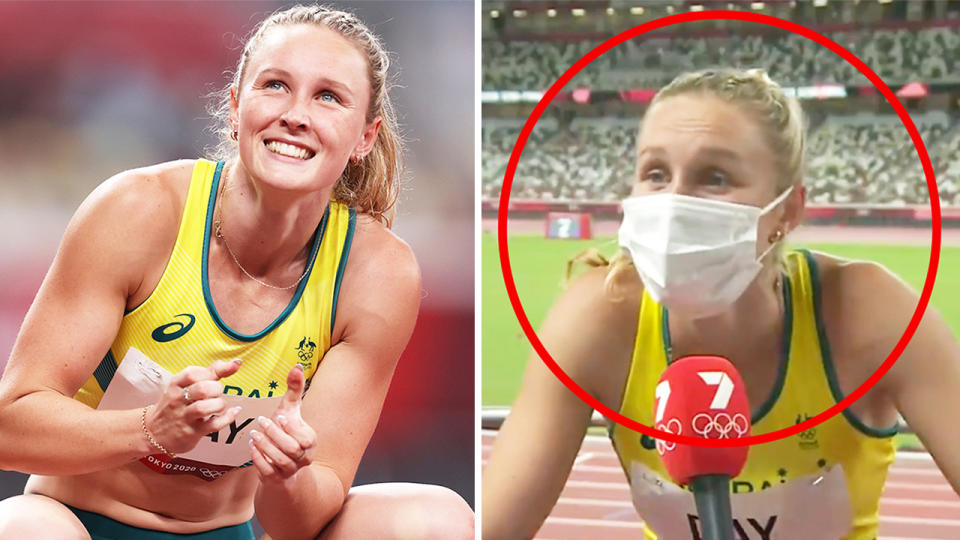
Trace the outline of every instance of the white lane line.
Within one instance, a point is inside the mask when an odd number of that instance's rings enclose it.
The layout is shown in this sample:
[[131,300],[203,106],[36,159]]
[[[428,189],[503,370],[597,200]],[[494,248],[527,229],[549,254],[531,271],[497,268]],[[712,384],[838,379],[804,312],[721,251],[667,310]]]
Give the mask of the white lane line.
[[897,460],[912,461],[929,462],[933,462],[932,456],[928,452],[920,451],[897,451],[896,456]]
[[586,488],[613,491],[622,491],[629,494],[629,487],[627,483],[600,482],[577,480],[568,480],[565,487]]
[[606,507],[627,508],[632,509],[634,505],[629,501],[619,501],[595,499],[589,499],[570,497],[560,497],[557,502],[557,505],[565,504],[568,505]]
[[[579,453],[574,462],[574,469],[579,470],[590,470],[594,467],[602,469],[605,467],[595,466],[591,466],[583,465],[583,463],[595,457],[595,454],[591,452]],[[606,467],[608,468],[616,470],[616,468],[610,467]]]
[[953,492],[952,486],[945,482],[942,484],[916,483],[911,482],[887,481],[884,485],[885,490],[892,488],[901,488],[916,489]]
[[929,507],[935,507],[947,509],[960,509],[960,500],[952,501],[946,501],[919,499],[913,499],[889,497],[881,497],[881,504],[900,505],[906,506]]
[[635,529],[640,529],[643,523],[639,521],[624,521],[604,520],[577,518],[569,518],[555,517],[551,516],[546,519],[545,523],[560,525],[589,526],[622,528]]
[[930,518],[918,518],[894,516],[881,516],[880,521],[881,524],[886,523],[905,524],[921,526],[929,526],[934,525],[956,527],[960,527],[960,519]]

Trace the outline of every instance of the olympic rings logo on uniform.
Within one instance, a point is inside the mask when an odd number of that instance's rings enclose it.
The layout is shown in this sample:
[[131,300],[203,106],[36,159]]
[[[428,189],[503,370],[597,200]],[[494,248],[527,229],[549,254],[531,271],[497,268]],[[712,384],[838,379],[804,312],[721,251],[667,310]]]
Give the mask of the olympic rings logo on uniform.
[[727,438],[731,438],[731,432],[736,437],[743,437],[748,431],[749,427],[749,423],[746,417],[739,412],[731,417],[728,413],[720,412],[713,416],[709,413],[699,413],[693,418],[692,427],[693,431],[705,438],[722,439]]
[[226,471],[219,471],[211,470],[202,466],[199,470],[204,477],[209,478],[217,479],[221,477]]
[[[669,420],[666,424],[660,424],[655,427],[659,430],[667,432],[676,435],[680,435],[682,431],[682,426],[677,417]],[[656,442],[656,447],[659,455],[663,455],[668,451],[673,451],[676,447],[676,443],[668,441],[664,441],[657,439]]]

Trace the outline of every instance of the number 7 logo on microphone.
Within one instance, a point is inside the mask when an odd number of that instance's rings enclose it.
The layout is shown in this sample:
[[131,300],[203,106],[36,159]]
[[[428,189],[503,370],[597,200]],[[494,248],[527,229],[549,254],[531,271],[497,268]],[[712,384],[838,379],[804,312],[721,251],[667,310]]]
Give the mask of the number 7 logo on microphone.
[[[710,409],[725,409],[728,405],[734,389],[734,384],[730,377],[724,371],[698,371],[697,374],[707,386],[717,386],[712,400],[710,404]],[[671,393],[670,380],[664,380],[657,385],[655,392],[655,398],[657,402],[657,406],[655,418],[656,424],[661,421]]]
[[[714,355],[695,355],[681,358],[670,364],[661,375],[654,392],[655,402],[654,416],[656,429],[675,435],[693,435],[706,439],[742,438],[750,432],[750,409],[742,377],[728,359]],[[741,472],[747,456],[747,446],[720,448],[675,443],[658,439],[656,448],[668,473],[678,484],[685,485],[695,476],[722,474],[733,478]]]
[[734,383],[726,373],[722,371],[703,371],[696,374],[708,385],[717,387],[716,391],[710,405],[710,409],[726,409],[728,405],[734,389]]

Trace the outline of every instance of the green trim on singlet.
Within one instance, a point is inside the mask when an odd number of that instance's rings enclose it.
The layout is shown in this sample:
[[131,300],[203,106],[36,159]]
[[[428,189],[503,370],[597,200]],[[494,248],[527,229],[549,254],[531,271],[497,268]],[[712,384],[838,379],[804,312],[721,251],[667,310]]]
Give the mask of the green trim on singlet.
[[[793,316],[792,295],[789,276],[783,273],[781,289],[784,300],[784,309],[785,313],[780,358],[776,380],[769,396],[758,408],[751,413],[751,423],[756,424],[772,409],[782,392],[785,384],[792,338],[793,322]],[[672,362],[672,342],[669,327],[669,316],[667,308],[661,305],[662,334],[663,346],[666,357],[666,361],[668,365]]]
[[65,505],[69,510],[75,514],[90,535],[92,540],[255,540],[254,532],[250,521],[230,526],[221,527],[213,530],[189,534],[180,534],[141,528],[126,524],[100,514]]
[[773,407],[779,398],[784,388],[789,362],[793,331],[793,304],[791,283],[788,275],[782,273],[782,280],[781,284],[784,303],[784,324],[781,342],[780,362],[776,381],[773,390],[768,398],[757,410],[753,412],[751,422],[756,425]]
[[[640,321],[643,311],[643,304],[646,297],[645,293],[641,292],[639,307],[637,311],[637,323],[633,326],[635,331],[632,341],[633,345],[631,350],[627,373],[624,378],[616,411],[619,413],[623,413],[624,404],[627,394],[630,378],[633,372],[633,356],[636,349],[638,340],[640,336]],[[614,442],[614,431],[619,422],[606,418],[606,430],[608,437],[616,450],[616,446]],[[629,472],[624,468],[625,473]],[[627,476],[629,482],[629,474]]]
[[[822,361],[830,390],[836,402],[841,402],[844,398],[836,373],[835,365],[832,360],[832,354],[821,310],[821,294],[818,264],[810,251],[805,249],[800,250],[807,262],[811,278],[816,327],[819,341]],[[876,438],[889,438],[899,432],[896,424],[892,427],[883,429],[870,427],[863,423],[848,407],[842,411],[843,415],[854,428],[868,436]]]
[[201,272],[201,279],[204,298],[209,314],[220,330],[230,337],[239,341],[250,342],[260,339],[281,324],[289,315],[300,299],[309,281],[314,265],[315,259],[323,237],[330,212],[329,204],[326,209],[323,217],[315,232],[312,249],[309,256],[307,274],[300,282],[293,296],[284,311],[270,324],[260,332],[250,335],[237,332],[228,326],[220,317],[215,306],[209,289],[208,268],[209,245],[215,202],[224,162],[220,160],[216,167],[209,196],[203,242]]
[[116,372],[118,365],[111,349],[108,350],[104,357],[95,369],[93,375],[101,389],[101,390],[105,392]]
[[348,225],[335,280],[332,302],[330,329],[331,334],[333,331],[335,322],[339,292],[351,246],[353,237],[355,231],[357,215],[355,208],[349,207],[349,216]]
[[661,336],[665,359],[664,357],[665,365],[669,366],[672,362],[672,341],[669,326],[669,317],[667,308],[660,303],[661,311]]

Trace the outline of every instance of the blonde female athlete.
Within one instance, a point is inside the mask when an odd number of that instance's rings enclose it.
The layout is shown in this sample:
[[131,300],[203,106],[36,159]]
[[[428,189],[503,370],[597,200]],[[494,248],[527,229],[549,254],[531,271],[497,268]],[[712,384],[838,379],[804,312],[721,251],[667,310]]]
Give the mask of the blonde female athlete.
[[386,86],[388,59],[378,39],[354,15],[321,7],[297,6],[264,19],[245,47],[223,107],[226,136],[236,141],[226,162],[178,161],[120,173],[96,189],[75,215],[19,335],[0,388],[0,468],[32,473],[25,494],[0,502],[0,538],[253,538],[249,520],[255,514],[271,538],[473,538],[472,514],[465,502],[448,489],[396,483],[350,488],[356,468],[376,424],[395,365],[411,334],[421,297],[419,271],[410,248],[388,230],[402,165],[400,142]]
[[[657,379],[671,360],[698,352],[728,357],[742,374],[753,411],[754,434],[777,430],[824,411],[870,376],[893,349],[916,306],[916,294],[883,267],[806,251],[782,251],[780,240],[800,222],[804,207],[804,130],[799,106],[761,71],[715,70],[682,75],[658,93],[647,112],[638,140],[637,175],[631,198],[626,199],[619,243],[627,249],[575,281],[553,307],[539,335],[562,369],[596,398],[627,416],[651,426]],[[937,311],[929,308],[914,338],[888,376],[848,411],[798,436],[751,447],[746,467],[731,484],[737,538],[874,539],[877,535],[879,498],[894,454],[893,436],[898,410],[920,436],[956,490],[960,485],[960,434],[942,423],[942,412],[960,409],[960,350]],[[497,439],[483,481],[483,537],[491,539],[530,538],[558,499],[593,412],[534,358],[528,364],[523,387]],[[612,441],[630,483],[634,505],[646,524],[646,537],[669,540],[702,538],[691,495],[670,482],[651,439],[618,425],[611,430]]]

